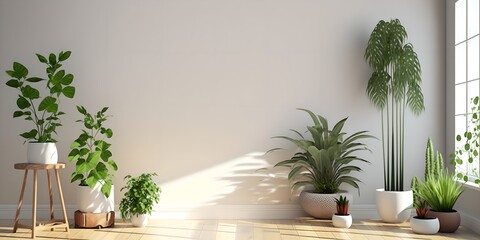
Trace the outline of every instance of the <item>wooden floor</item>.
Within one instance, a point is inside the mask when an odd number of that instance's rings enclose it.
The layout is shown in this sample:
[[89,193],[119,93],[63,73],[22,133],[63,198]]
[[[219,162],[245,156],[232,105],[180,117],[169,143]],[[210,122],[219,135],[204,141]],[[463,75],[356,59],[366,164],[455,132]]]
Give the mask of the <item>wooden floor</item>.
[[[128,223],[124,223],[120,220],[117,221],[115,228],[103,229],[70,229],[69,233],[64,232],[59,229],[54,231],[39,231],[36,238],[42,240],[63,239],[82,240],[86,239],[105,240],[149,240],[156,239],[177,240],[186,239],[223,240],[236,239],[240,240],[247,239],[297,240],[330,239],[417,239],[480,239],[480,236],[467,229],[461,227],[455,234],[419,235],[413,234],[408,223],[400,224],[386,224],[379,221],[355,221],[350,229],[333,228],[330,221],[305,218],[300,218],[293,220],[151,220],[147,228],[134,228]],[[29,230],[21,229],[16,233],[12,233],[12,221],[0,220],[0,239],[29,239],[31,234]]]

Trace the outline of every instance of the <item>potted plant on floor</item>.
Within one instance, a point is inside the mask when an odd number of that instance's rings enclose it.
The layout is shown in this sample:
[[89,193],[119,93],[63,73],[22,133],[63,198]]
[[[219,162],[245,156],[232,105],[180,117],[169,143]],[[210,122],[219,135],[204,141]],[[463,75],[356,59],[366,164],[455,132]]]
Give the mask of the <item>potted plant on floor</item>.
[[68,156],[68,161],[76,163],[75,171],[71,176],[71,182],[79,181],[79,209],[81,212],[96,213],[106,213],[114,210],[114,188],[112,180],[114,175],[110,171],[117,171],[118,167],[115,161],[111,159],[112,155],[110,150],[111,144],[105,140],[112,138],[113,134],[113,130],[104,126],[109,116],[105,115],[109,107],[105,107],[95,114],[91,114],[82,106],[77,106],[77,110],[83,115],[83,119],[76,121],[83,123],[84,128],[79,136],[70,146],[71,150]]
[[337,213],[335,213],[332,217],[332,223],[334,227],[345,228],[349,228],[352,224],[352,217],[348,212],[349,204],[349,200],[344,196],[340,195],[340,197],[335,199],[337,209]]
[[[370,162],[356,155],[356,153],[365,150],[370,151],[366,145],[360,141],[364,139],[372,138],[367,131],[361,131],[348,136],[342,130],[347,118],[340,120],[334,127],[330,129],[327,120],[323,117],[315,114],[309,110],[305,109],[298,109],[309,114],[313,122],[313,126],[307,126],[307,131],[311,134],[311,139],[306,139],[299,131],[291,130],[300,138],[294,138],[286,136],[281,136],[273,137],[287,140],[297,146],[301,150],[288,159],[277,163],[274,167],[287,167],[291,169],[288,178],[292,183],[292,189],[296,189],[300,187],[307,187],[300,193],[300,203],[305,212],[316,218],[326,219],[330,219],[335,212],[336,208],[334,198],[338,198],[341,194],[352,202],[352,197],[348,192],[340,190],[340,185],[344,183],[350,185],[359,190],[358,182],[361,182],[358,178],[348,175],[352,172],[360,172],[361,168],[353,164],[357,162],[369,163]],[[278,148],[269,151],[279,150]]]
[[[56,145],[56,140],[53,135],[57,133],[57,128],[61,126],[60,116],[66,114],[59,109],[60,99],[62,95],[70,99],[74,97],[75,93],[75,88],[71,86],[74,76],[62,69],[62,65],[71,55],[70,51],[62,52],[57,55],[53,53],[49,55],[48,59],[40,54],[36,54],[39,61],[47,65],[46,70],[47,78],[29,76],[29,71],[23,64],[16,62],[13,63],[13,68],[5,72],[13,79],[7,80],[6,85],[18,90],[18,96],[16,103],[18,110],[13,113],[14,118],[24,117],[24,119],[33,123],[35,127],[29,131],[19,134],[24,138],[27,143],[27,163],[55,164],[58,160],[58,155]],[[44,83],[48,93],[46,97],[41,97],[40,92],[33,84]]]
[[371,33],[365,53],[365,58],[373,71],[367,86],[367,94],[375,106],[381,109],[382,121],[382,133],[384,188],[376,191],[377,210],[383,221],[397,223],[406,221],[410,216],[409,209],[413,202],[412,191],[404,190],[405,114],[407,107],[417,116],[424,111],[424,104],[421,86],[421,68],[419,60],[411,43],[406,43],[407,32],[398,19],[387,21],[381,20]]
[[127,181],[127,183],[120,191],[126,190],[124,197],[121,201],[119,207],[123,221],[130,217],[133,226],[142,227],[146,226],[148,223],[148,218],[152,213],[154,205],[159,201],[161,190],[159,186],[153,181],[152,177],[158,175],[155,173],[144,173],[137,177],[133,177],[128,175],[123,179]]
[[436,176],[429,175],[425,182],[420,183],[418,194],[417,192],[418,197],[426,201],[431,208],[428,214],[429,217],[434,217],[438,218],[440,225],[439,232],[449,233],[454,232],[457,230],[461,222],[460,214],[455,210],[453,208],[459,197],[463,192],[462,188],[463,184],[457,182],[454,174],[450,173],[446,170],[443,170]]
[[427,201],[420,198],[416,198],[413,205],[416,211],[416,215],[410,219],[410,225],[414,233],[423,234],[434,234],[438,232],[440,227],[439,223],[438,218],[434,217],[429,217],[428,214],[429,210]]

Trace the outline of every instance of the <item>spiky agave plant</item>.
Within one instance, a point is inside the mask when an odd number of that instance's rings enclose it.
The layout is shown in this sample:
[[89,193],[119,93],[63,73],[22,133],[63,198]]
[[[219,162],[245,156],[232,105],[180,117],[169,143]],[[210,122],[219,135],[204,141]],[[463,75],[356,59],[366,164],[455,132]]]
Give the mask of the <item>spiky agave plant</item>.
[[455,204],[459,197],[463,192],[461,183],[457,182],[454,174],[447,171],[449,170],[443,170],[437,176],[429,175],[426,181],[421,183],[417,195],[419,198],[424,199],[433,210],[439,212],[452,212]]
[[365,53],[365,58],[373,72],[368,82],[367,89],[367,94],[375,106],[381,109],[382,127],[382,139],[384,170],[384,185],[386,191],[403,191],[404,179],[404,147],[405,111],[409,107],[416,116],[425,110],[421,87],[421,65],[411,43],[405,43],[407,36],[407,32],[398,19],[394,20],[386,21],[381,20],[376,26],[372,32]]
[[[314,193],[338,193],[340,184],[344,183],[348,184],[359,190],[358,182],[362,182],[357,178],[349,175],[352,172],[360,172],[361,168],[352,164],[357,161],[368,163],[370,162],[354,154],[360,151],[370,151],[366,144],[359,141],[364,139],[375,138],[366,131],[357,132],[347,137],[342,130],[347,118],[341,120],[331,129],[329,129],[328,121],[323,117],[315,114],[309,110],[305,109],[298,109],[309,114],[315,125],[306,127],[312,138],[307,140],[299,131],[291,129],[300,137],[298,139],[286,136],[278,136],[273,138],[279,138],[287,140],[296,145],[301,150],[288,159],[277,163],[275,167],[281,166],[291,168],[288,178],[292,183],[292,190],[299,187],[312,186]],[[279,150],[277,148],[269,151]]]
[[337,215],[349,215],[348,212],[349,204],[349,200],[344,196],[340,195],[339,198],[335,198],[336,205],[337,209]]

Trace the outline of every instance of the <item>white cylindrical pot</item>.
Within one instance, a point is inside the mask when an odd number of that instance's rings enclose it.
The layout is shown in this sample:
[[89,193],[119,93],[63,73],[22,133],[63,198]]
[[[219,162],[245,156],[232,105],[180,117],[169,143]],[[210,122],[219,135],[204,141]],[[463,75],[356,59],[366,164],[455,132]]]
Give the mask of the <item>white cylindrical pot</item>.
[[148,223],[149,215],[145,214],[135,214],[131,216],[131,222],[133,226],[138,227],[145,227]]
[[410,220],[410,225],[414,233],[423,234],[436,234],[439,230],[440,226],[438,218],[431,218],[421,219],[416,217],[412,217]]
[[352,218],[351,214],[345,215],[339,215],[336,214],[332,215],[332,223],[334,227],[343,228],[350,228],[350,227],[352,224]]
[[341,191],[337,193],[333,194],[322,194],[314,193],[307,191],[303,191],[300,195],[300,204],[304,211],[310,215],[316,218],[323,219],[331,219],[332,215],[336,213],[336,205],[335,198],[339,199],[340,195],[345,196],[349,201],[351,205],[353,201],[352,195],[345,191]]
[[92,190],[89,186],[79,186],[78,197],[79,204],[79,209],[81,212],[98,213],[104,213],[114,211],[114,187],[112,184],[111,193],[107,199],[101,191],[102,185],[98,182]]
[[27,145],[27,162],[29,163],[46,164],[56,164],[58,161],[58,154],[56,146],[56,144],[51,142],[42,143],[38,142],[28,142]]
[[411,215],[411,207],[413,203],[413,193],[411,190],[405,191],[384,191],[384,189],[376,189],[376,205],[377,211],[381,218],[384,222],[393,223],[402,223],[409,219]]

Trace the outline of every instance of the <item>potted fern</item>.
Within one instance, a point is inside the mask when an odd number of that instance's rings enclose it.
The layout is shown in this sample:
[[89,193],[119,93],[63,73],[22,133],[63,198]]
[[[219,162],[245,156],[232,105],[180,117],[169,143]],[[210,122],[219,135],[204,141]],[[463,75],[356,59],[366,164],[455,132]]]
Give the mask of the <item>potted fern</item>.
[[120,203],[119,208],[123,220],[130,218],[133,226],[142,227],[146,226],[148,223],[148,218],[152,213],[154,205],[159,201],[161,190],[159,186],[153,181],[152,177],[158,175],[155,173],[144,173],[137,177],[133,177],[128,175],[123,179],[127,181],[127,183],[120,191],[126,190],[124,197]]
[[332,223],[334,227],[345,228],[349,228],[352,224],[352,217],[348,212],[349,204],[349,200],[344,196],[340,195],[340,197],[339,198],[335,198],[335,200],[337,211],[332,217]]
[[[343,119],[330,128],[327,119],[306,109],[298,109],[309,114],[314,124],[306,127],[312,138],[308,139],[301,134],[300,131],[292,130],[299,138],[284,136],[273,137],[286,140],[294,144],[300,151],[296,153],[289,159],[278,162],[274,167],[286,167],[290,169],[288,178],[292,183],[292,190],[299,188],[304,188],[300,195],[300,204],[305,212],[316,218],[327,219],[331,219],[336,209],[334,198],[338,198],[341,194],[352,202],[352,196],[348,192],[340,190],[341,184],[348,184],[360,191],[358,182],[361,182],[358,178],[348,175],[353,172],[360,172],[362,169],[354,164],[357,162],[369,163],[370,162],[356,155],[360,151],[370,151],[366,145],[360,141],[371,137],[366,130],[354,133],[349,136],[342,130],[348,118]],[[269,151],[279,150],[276,148]]]
[[[46,65],[47,78],[29,76],[29,70],[22,63],[14,62],[11,70],[5,72],[12,78],[6,82],[7,86],[18,90],[18,96],[16,103],[18,109],[13,114],[13,118],[24,118],[25,120],[33,123],[34,128],[19,135],[27,141],[27,162],[31,163],[50,164],[55,164],[58,160],[55,135],[58,127],[62,126],[60,118],[65,113],[60,110],[59,106],[61,96],[72,99],[75,94],[75,87],[71,86],[74,76],[62,69],[63,62],[67,60],[71,55],[70,51],[61,51],[58,56],[53,53],[49,54],[48,59],[44,55],[36,54],[39,61]],[[41,94],[34,84],[40,84],[44,83],[44,88],[46,88],[47,96],[41,98]]]
[[84,128],[79,136],[70,146],[71,150],[68,156],[68,160],[75,163],[75,170],[71,176],[71,182],[79,181],[79,209],[81,212],[96,213],[106,213],[114,210],[114,189],[112,172],[116,171],[118,167],[115,161],[111,159],[112,153],[110,150],[111,144],[106,141],[114,135],[112,129],[105,127],[105,123],[109,117],[106,113],[109,107],[103,108],[95,114],[89,113],[84,106],[77,106],[77,110],[83,115],[83,119],[76,121],[83,123]]
[[368,96],[375,106],[381,110],[382,120],[382,135],[384,188],[376,190],[376,201],[377,211],[384,222],[400,223],[406,221],[410,216],[409,209],[413,202],[413,194],[411,190],[404,189],[404,156],[405,148],[404,144],[405,138],[405,113],[408,108],[417,116],[425,110],[421,85],[421,68],[419,60],[412,44],[406,43],[407,32],[398,19],[387,21],[381,20],[375,27],[370,36],[365,53],[365,58],[373,72],[368,82],[366,91]]

